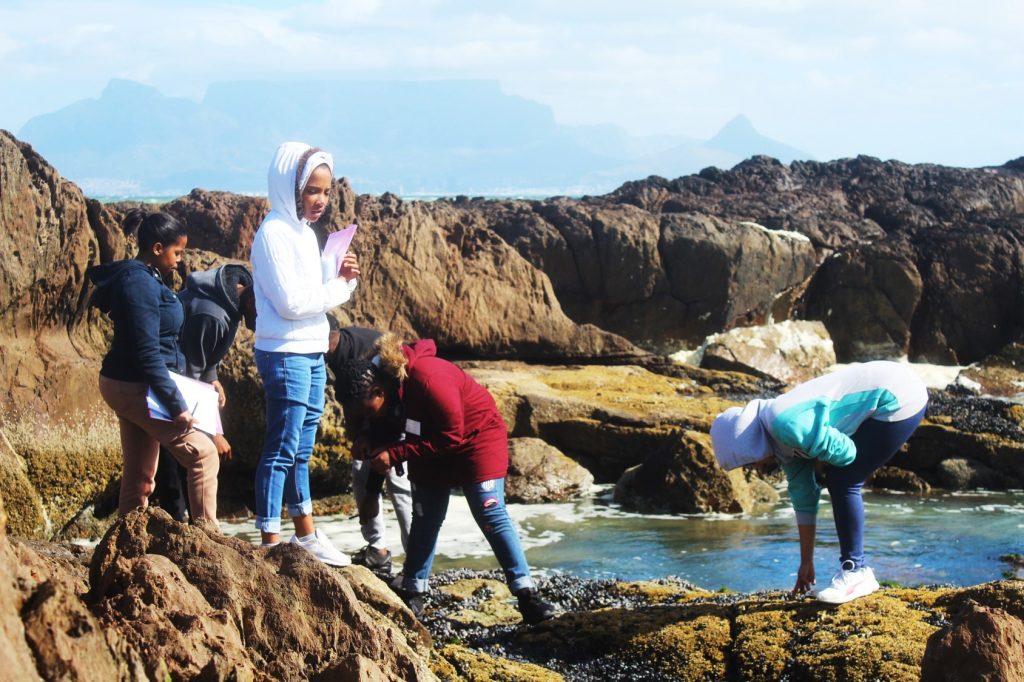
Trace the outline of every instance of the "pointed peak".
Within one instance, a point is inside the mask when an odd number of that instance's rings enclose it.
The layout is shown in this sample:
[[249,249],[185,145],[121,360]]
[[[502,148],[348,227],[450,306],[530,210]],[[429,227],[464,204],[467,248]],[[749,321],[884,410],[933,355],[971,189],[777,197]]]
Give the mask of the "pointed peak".
[[715,137],[725,134],[748,133],[758,134],[749,118],[743,114],[738,114],[724,125],[719,131]]

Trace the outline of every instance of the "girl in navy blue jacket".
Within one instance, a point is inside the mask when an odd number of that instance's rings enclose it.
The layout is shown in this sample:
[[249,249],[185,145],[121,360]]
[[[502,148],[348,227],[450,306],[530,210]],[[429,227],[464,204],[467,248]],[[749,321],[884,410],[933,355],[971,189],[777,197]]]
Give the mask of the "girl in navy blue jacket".
[[[168,371],[183,372],[186,366],[177,342],[185,315],[176,295],[163,282],[175,270],[188,241],[182,224],[166,213],[148,213],[135,208],[125,216],[125,231],[138,234],[138,256],[89,268],[88,276],[97,287],[90,302],[112,319],[114,330],[111,346],[100,367],[99,388],[102,397],[118,416],[123,450],[123,468],[119,502],[120,514],[146,506],[153,489],[160,445],[164,446],[187,470],[189,499],[194,520],[204,519],[216,525],[216,499],[219,458],[210,437],[193,429],[194,418]],[[150,417],[146,399],[149,389],[174,416],[171,422]]]

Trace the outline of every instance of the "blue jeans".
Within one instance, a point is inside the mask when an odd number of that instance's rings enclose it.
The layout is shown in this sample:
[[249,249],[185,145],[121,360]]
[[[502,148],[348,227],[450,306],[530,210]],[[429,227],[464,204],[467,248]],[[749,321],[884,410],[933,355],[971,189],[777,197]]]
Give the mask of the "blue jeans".
[[863,484],[872,473],[890,460],[915,431],[925,413],[925,407],[918,414],[898,422],[888,422],[871,419],[866,420],[851,437],[856,447],[856,459],[846,467],[827,467],[826,484],[830,494],[835,524],[840,546],[840,562],[852,561],[855,569],[864,567],[863,535],[864,529],[864,514],[862,494]]
[[[512,593],[534,585],[516,530],[505,506],[504,491],[504,478],[462,486],[462,489],[477,524],[483,532],[504,572]],[[448,487],[425,486],[412,483],[413,516],[403,571],[403,590],[420,593],[427,591],[438,535],[448,509],[450,491]]]
[[263,382],[266,401],[266,435],[255,477],[256,527],[264,533],[280,533],[282,498],[287,503],[290,516],[309,515],[312,511],[309,483],[308,463],[312,453],[319,421],[324,409],[326,374],[322,353],[306,354],[270,352],[255,350],[256,365]]

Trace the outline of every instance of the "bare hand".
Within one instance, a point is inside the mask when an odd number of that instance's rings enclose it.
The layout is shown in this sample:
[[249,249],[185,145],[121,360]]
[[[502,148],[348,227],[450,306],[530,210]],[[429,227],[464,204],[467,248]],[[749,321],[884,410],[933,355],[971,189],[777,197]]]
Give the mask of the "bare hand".
[[191,431],[196,421],[196,420],[189,410],[185,410],[185,411],[176,416],[171,422],[183,432]]
[[216,380],[212,382],[212,385],[216,390],[219,396],[218,401],[219,407],[223,408],[226,403],[226,394],[223,387],[219,381]]
[[807,563],[802,562],[799,567],[796,582],[791,594],[796,595],[801,595],[811,590],[816,581],[815,578],[815,571],[813,562]]
[[386,450],[382,450],[370,459],[370,465],[372,470],[379,474],[387,474],[391,467],[391,460],[389,452]]
[[347,252],[343,258],[339,270],[339,276],[347,281],[351,281],[359,276],[360,272],[359,266],[355,254],[351,252]]
[[230,444],[223,435],[219,434],[213,435],[213,442],[222,461],[232,461],[232,449]]

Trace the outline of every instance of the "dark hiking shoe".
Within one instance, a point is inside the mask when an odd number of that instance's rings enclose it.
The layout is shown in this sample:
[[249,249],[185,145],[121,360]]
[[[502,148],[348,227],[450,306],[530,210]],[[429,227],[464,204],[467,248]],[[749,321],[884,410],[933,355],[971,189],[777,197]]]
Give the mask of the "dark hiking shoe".
[[518,604],[518,608],[522,615],[524,622],[531,625],[536,624],[549,619],[558,614],[558,608],[553,604],[541,598],[537,591],[532,588],[524,588],[516,593]]
[[392,555],[389,550],[385,550],[385,554],[381,554],[376,550],[366,545],[352,556],[352,563],[364,566],[376,572],[391,574],[392,569]]
[[411,592],[401,589],[396,592],[416,618],[420,620],[424,610],[424,597],[423,593]]

